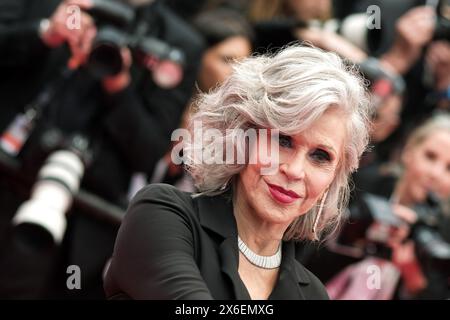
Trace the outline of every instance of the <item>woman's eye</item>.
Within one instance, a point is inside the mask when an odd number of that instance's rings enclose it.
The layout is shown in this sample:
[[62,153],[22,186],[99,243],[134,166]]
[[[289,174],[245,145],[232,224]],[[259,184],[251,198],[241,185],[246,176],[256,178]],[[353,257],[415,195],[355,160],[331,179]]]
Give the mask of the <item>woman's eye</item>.
[[279,135],[279,144],[281,147],[288,148],[292,148],[292,138],[288,136],[283,135]]
[[331,157],[329,153],[325,151],[320,149],[316,149],[313,153],[312,155],[313,159],[317,161],[318,162],[329,162],[331,161]]

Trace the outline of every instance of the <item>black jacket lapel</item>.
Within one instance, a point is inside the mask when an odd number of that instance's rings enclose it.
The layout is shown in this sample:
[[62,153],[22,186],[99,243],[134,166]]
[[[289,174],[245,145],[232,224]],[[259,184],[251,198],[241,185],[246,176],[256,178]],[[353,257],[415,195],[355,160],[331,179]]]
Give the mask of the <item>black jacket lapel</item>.
[[276,285],[268,299],[277,300],[281,299],[286,300],[306,300],[301,288],[304,285],[309,285],[310,281],[309,277],[304,269],[301,265],[295,258],[295,250],[294,243],[290,242],[283,242],[283,256],[280,271],[279,278]]
[[236,299],[250,300],[249,294],[238,274],[239,253],[237,243],[237,227],[233,212],[233,207],[230,191],[226,193],[212,197],[204,196],[199,196],[196,200],[200,223],[202,227],[211,231],[219,235],[219,250],[221,270],[230,281]]
[[227,275],[232,284],[236,300],[251,300],[250,296],[238,273],[238,263],[239,259],[238,255],[237,238],[233,237],[227,237],[221,244],[219,249],[221,261],[221,271]]
[[237,236],[237,227],[233,212],[233,206],[230,192],[211,197],[207,196],[198,196],[195,200],[199,217],[200,223],[204,228],[211,230],[225,238],[231,236]]
[[[231,192],[227,192],[213,197],[203,196],[199,196],[196,200],[200,223],[205,228],[212,231],[220,236],[219,249],[221,267],[221,271],[228,277],[232,284],[236,299],[251,299],[247,289],[240,278],[238,273],[239,253],[237,242],[237,227],[233,212],[233,207],[231,197]],[[310,279],[304,268],[295,258],[295,246],[293,242],[283,242],[283,254],[282,263],[280,269],[279,279],[269,299],[299,299],[304,300],[305,298],[302,292],[302,286],[306,286],[310,284]]]

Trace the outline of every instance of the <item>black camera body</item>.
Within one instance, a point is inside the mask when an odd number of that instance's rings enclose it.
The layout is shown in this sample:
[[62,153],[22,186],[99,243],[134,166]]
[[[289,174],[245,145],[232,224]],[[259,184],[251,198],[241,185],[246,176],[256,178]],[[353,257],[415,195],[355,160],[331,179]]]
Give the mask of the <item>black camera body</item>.
[[434,33],[433,40],[443,40],[450,41],[450,0],[440,0],[436,8],[436,24]]
[[97,29],[97,34],[92,45],[91,53],[88,59],[87,67],[93,76],[100,79],[106,76],[111,76],[118,73],[122,70],[123,64],[121,53],[121,48],[128,45],[129,37],[128,33],[135,19],[135,12],[133,8],[124,3],[111,0],[93,0],[92,6],[87,12],[94,18]]
[[417,222],[412,226],[410,238],[414,240],[416,245],[416,252],[420,260],[423,261],[433,268],[442,272],[450,276],[450,244],[444,239],[439,231],[439,226],[444,218],[439,201],[435,194],[430,192],[427,197],[426,205],[419,205],[415,206],[414,210],[417,214],[418,218]]
[[446,18],[442,17],[438,17],[436,26],[435,31],[433,37],[434,40],[445,40],[450,42],[450,20]]
[[398,218],[392,211],[391,204],[385,198],[369,193],[364,193],[350,208],[349,221],[342,229],[337,239],[338,244],[348,247],[356,247],[365,255],[376,256],[387,260],[391,259],[392,252],[387,243],[391,232],[405,224],[405,222]]
[[[157,84],[162,87],[172,87],[178,84],[182,78],[182,68],[185,62],[184,52],[164,41],[155,37],[145,34],[149,30],[145,27],[151,25],[150,21],[138,21],[135,8],[118,1],[112,0],[93,0],[93,7],[87,11],[94,18],[98,31],[87,64],[87,68],[95,78],[100,79],[118,74],[123,68],[123,60],[121,49],[127,47],[131,50],[134,61],[152,71]],[[164,75],[154,74],[160,71],[164,72],[167,70],[175,71],[168,75],[169,79],[167,86],[164,80],[158,81],[160,79],[165,79]],[[155,68],[155,65],[163,61],[171,63],[172,68]],[[141,29],[143,23],[146,25]]]
[[[390,260],[392,253],[390,247],[386,244],[389,237],[389,232],[407,224],[407,223],[395,215],[391,207],[391,203],[385,198],[367,193],[362,195],[355,205],[353,205],[350,211],[349,223],[343,228],[337,240],[338,244],[349,247],[357,247],[363,250],[366,255],[371,255]],[[417,255],[422,264],[425,264],[450,276],[450,243],[446,242],[438,231],[438,227],[443,215],[438,199],[433,193],[429,193],[427,199],[427,203],[413,208],[417,214],[418,220],[412,225],[410,225],[410,233],[407,239],[414,240]],[[372,228],[375,224],[378,228]]]
[[41,126],[36,129],[37,134],[28,142],[28,146],[25,151],[27,151],[21,155],[22,162],[22,166],[25,172],[30,173],[36,172],[42,165],[45,160],[53,153],[60,150],[66,150],[72,152],[77,155],[86,167],[89,166],[92,160],[92,154],[90,149],[88,140],[84,134],[78,133],[66,134],[58,128],[53,126]]

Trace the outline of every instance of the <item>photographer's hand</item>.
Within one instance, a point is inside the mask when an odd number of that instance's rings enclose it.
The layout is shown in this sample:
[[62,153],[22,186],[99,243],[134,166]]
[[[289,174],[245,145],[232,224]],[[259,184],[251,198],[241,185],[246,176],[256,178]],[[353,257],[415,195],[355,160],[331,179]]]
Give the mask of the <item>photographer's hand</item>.
[[93,20],[91,16],[82,10],[88,9],[93,6],[91,0],[64,0],[58,7],[48,21],[46,21],[41,29],[41,39],[46,45],[52,48],[57,47],[67,42],[72,52],[72,56],[68,63],[70,68],[75,69],[84,63],[90,51],[92,42],[96,34],[96,28]]
[[114,76],[106,77],[102,80],[102,84],[104,89],[107,93],[112,94],[119,92],[125,89],[130,83],[131,79],[129,71],[132,63],[132,58],[131,53],[129,49],[125,47],[121,49],[121,53],[122,57],[123,65],[122,71],[115,75]]
[[406,206],[398,204],[393,204],[392,207],[394,214],[401,219],[411,225],[413,224],[417,221],[418,217],[416,212],[410,208]]
[[415,252],[415,246],[413,240],[407,240],[408,235],[410,232],[410,226],[417,221],[417,213],[408,207],[398,204],[393,204],[393,211],[395,215],[408,223],[395,229],[395,232],[392,233],[387,244],[392,248],[392,261],[399,269],[406,289],[409,295],[414,295],[418,293],[427,286],[427,281],[418,261]]
[[410,240],[402,244],[398,243],[392,247],[393,251],[392,260],[395,265],[399,268],[404,284],[405,288],[410,295],[415,295],[425,288],[427,285],[427,281],[425,276],[422,270],[415,254],[415,249],[414,242]]
[[391,48],[379,59],[385,67],[389,67],[392,71],[401,74],[405,74],[417,60],[420,56],[425,45],[430,42],[433,36],[435,27],[435,13],[433,9],[427,6],[419,6],[408,11],[398,19],[396,26],[396,36],[395,41]]

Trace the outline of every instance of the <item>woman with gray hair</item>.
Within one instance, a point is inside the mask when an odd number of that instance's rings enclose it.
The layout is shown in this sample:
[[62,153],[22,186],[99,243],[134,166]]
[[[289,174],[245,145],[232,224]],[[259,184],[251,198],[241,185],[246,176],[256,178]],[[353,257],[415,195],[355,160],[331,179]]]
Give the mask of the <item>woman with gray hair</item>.
[[[200,193],[192,195],[163,184],[150,185],[140,191],[132,201],[118,235],[112,259],[105,278],[105,290],[108,298],[159,299],[327,299],[328,295],[319,280],[295,259],[295,240],[319,240],[323,232],[329,233],[339,224],[348,194],[348,175],[357,168],[359,159],[368,142],[369,118],[369,105],[363,82],[352,67],[347,67],[337,55],[314,48],[296,45],[284,48],[273,56],[255,56],[234,65],[234,72],[224,83],[211,92],[203,94],[197,101],[197,110],[191,120],[193,140],[183,135],[185,161]],[[270,145],[269,161],[259,152]]]

